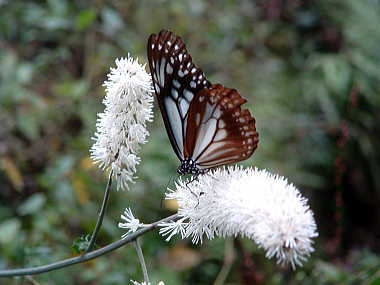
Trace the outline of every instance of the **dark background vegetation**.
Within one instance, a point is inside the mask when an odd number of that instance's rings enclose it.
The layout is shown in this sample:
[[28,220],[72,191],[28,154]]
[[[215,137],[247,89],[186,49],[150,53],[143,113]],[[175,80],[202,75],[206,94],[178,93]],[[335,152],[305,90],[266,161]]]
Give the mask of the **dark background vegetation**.
[[[0,268],[14,268],[42,265],[75,255],[70,246],[76,238],[91,231],[95,223],[107,177],[90,161],[89,150],[95,129],[96,113],[103,111],[104,81],[115,59],[131,54],[146,63],[146,44],[148,36],[166,27],[184,38],[195,62],[203,69],[210,80],[238,89],[248,100],[247,105],[256,118],[261,141],[253,157],[243,164],[257,166],[288,177],[308,197],[315,213],[320,235],[316,240],[316,251],[304,267],[295,271],[280,268],[249,240],[239,239],[233,241],[235,256],[226,284],[380,284],[380,164],[380,0],[251,0],[187,1],[71,1],[67,0],[31,1],[1,0],[0,8]],[[116,227],[121,213],[128,205],[141,220],[150,223],[175,211],[170,204],[160,206],[166,184],[175,173],[178,162],[170,146],[156,105],[155,121],[149,125],[151,135],[142,152],[142,162],[138,170],[138,179],[129,192],[113,192],[105,221],[98,243],[104,245],[118,239],[123,232]],[[142,242],[151,278],[171,284],[212,284],[220,270],[232,241],[221,239],[206,242],[201,246],[194,246],[188,241],[177,240],[166,243],[155,231],[144,236]],[[17,278],[0,280],[0,284],[88,284],[127,284],[130,279],[141,280],[142,275],[133,247],[127,246],[111,254],[83,264],[36,276],[31,279]]]

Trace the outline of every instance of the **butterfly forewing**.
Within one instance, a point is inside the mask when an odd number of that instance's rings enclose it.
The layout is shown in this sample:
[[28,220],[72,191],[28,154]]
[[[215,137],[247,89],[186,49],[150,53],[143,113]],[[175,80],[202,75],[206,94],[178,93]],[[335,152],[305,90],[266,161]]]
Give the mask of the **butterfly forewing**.
[[201,69],[195,66],[188,52],[182,39],[171,32],[164,30],[157,35],[151,35],[148,41],[148,47],[147,45],[149,65],[158,102],[169,138],[173,148],[178,157],[181,161],[185,158],[184,151],[184,147],[187,134],[187,121],[189,114],[189,108],[192,101],[198,92],[203,89],[211,86],[210,82],[206,79]]
[[255,121],[248,110],[241,110],[240,106],[247,101],[234,89],[225,88],[221,85],[217,84],[208,89],[204,89],[198,93],[190,104],[189,115],[187,122],[187,134],[185,144],[185,156],[193,159],[199,168],[203,169],[244,160],[251,156],[258,144],[258,134],[255,127]]

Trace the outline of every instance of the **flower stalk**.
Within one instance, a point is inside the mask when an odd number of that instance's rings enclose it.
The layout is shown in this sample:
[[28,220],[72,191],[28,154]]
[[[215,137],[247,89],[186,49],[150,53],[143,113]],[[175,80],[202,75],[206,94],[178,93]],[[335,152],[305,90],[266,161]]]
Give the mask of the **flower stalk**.
[[104,217],[108,202],[109,198],[110,191],[112,183],[112,178],[113,172],[111,171],[109,175],[108,181],[104,195],[102,205],[99,213],[97,222],[91,237],[91,239],[88,246],[86,250],[86,253],[91,251],[95,243],[97,236],[98,233],[101,227]]

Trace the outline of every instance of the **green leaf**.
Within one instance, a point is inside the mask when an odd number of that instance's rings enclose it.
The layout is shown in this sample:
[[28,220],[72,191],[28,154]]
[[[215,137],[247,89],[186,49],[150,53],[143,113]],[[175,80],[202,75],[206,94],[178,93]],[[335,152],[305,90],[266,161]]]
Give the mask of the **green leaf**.
[[7,220],[0,224],[0,243],[8,243],[12,242],[16,239],[20,229],[21,225],[20,221],[16,218],[12,218]]
[[91,235],[89,234],[85,235],[83,235],[77,238],[73,241],[72,248],[73,249],[75,253],[79,254],[85,251],[89,245],[91,239]]
[[17,118],[17,125],[21,132],[25,135],[30,139],[34,141],[35,140],[39,137],[39,124],[38,120],[36,116],[31,116],[31,114],[30,113],[26,113],[20,112]]
[[70,98],[76,99],[88,94],[89,86],[88,82],[87,82],[83,80],[78,80],[76,81],[71,81],[62,83],[55,86],[54,91],[60,95],[61,96],[72,97]]
[[326,84],[328,88],[332,91],[337,94],[341,94],[345,95],[350,86],[351,74],[351,69],[348,63],[344,60],[340,58],[335,56],[336,57],[326,57],[322,64]]
[[369,285],[380,285],[380,277],[377,278],[369,283]]
[[41,193],[36,193],[30,197],[17,208],[18,213],[21,215],[25,215],[37,213],[41,208],[45,205],[46,199],[45,195]]
[[97,16],[95,11],[91,9],[89,9],[87,10],[81,11],[79,15],[77,16],[76,21],[76,25],[75,25],[77,30],[84,30],[92,25],[96,18],[96,16]]

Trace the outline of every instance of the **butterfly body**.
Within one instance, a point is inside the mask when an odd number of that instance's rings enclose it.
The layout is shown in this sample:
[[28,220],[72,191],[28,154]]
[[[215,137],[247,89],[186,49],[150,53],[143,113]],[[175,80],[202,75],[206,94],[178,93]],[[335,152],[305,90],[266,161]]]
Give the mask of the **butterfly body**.
[[190,174],[194,174],[196,175],[201,174],[206,170],[203,170],[199,169],[195,161],[191,158],[184,158],[186,159],[182,160],[180,165],[177,170],[178,173],[182,175]]
[[174,151],[181,162],[177,170],[178,174],[201,174],[214,167],[244,160],[251,156],[257,146],[258,140],[258,134],[255,127],[255,121],[248,110],[241,110],[240,106],[246,102],[235,89],[227,88],[219,84],[211,84],[205,77],[201,69],[194,64],[190,55],[187,51],[182,39],[171,32],[164,30],[157,35],[151,35],[148,41],[148,59],[156,95],[167,132]]

